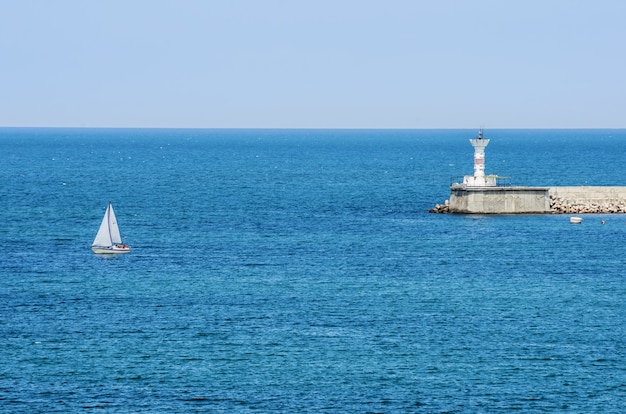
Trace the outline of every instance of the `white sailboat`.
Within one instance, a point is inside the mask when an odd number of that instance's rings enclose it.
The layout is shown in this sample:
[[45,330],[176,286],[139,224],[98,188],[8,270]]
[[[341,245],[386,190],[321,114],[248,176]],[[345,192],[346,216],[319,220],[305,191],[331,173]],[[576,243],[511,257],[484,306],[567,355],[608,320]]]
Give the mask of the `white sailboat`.
[[97,234],[92,244],[91,248],[94,253],[103,254],[108,254],[129,253],[131,249],[127,245],[122,243],[121,236],[113,208],[111,203],[109,203]]

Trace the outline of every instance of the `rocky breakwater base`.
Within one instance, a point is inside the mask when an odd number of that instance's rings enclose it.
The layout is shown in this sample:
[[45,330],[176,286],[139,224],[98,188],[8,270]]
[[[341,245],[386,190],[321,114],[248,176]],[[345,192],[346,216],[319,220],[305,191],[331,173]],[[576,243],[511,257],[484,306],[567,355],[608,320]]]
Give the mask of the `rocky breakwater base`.
[[551,197],[550,201],[551,213],[556,214],[626,214],[626,203],[603,205],[592,203],[571,203],[566,200]]
[[441,205],[442,204],[436,204],[434,208],[433,208],[428,211],[429,213],[446,214],[451,213],[449,206],[449,201],[447,200],[446,199],[445,204]]
[[583,186],[579,187],[549,187],[550,201],[550,209],[553,214],[626,214],[626,187],[604,187]]

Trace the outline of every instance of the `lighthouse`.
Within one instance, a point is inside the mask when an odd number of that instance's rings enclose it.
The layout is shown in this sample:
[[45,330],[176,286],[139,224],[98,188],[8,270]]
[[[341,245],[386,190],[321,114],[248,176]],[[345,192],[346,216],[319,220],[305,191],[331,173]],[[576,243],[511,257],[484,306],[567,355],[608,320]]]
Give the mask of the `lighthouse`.
[[497,178],[509,178],[485,174],[485,150],[490,141],[484,138],[482,128],[476,138],[469,140],[474,150],[474,174],[464,176],[462,183],[455,182],[450,185],[450,197],[443,206],[438,205],[430,211],[435,212],[462,214],[543,214],[551,212],[551,189],[547,187],[531,187],[496,184]]
[[496,186],[496,176],[485,176],[485,149],[489,143],[490,139],[484,139],[482,129],[480,129],[476,138],[469,140],[474,149],[474,176],[464,176],[463,184],[469,187],[491,187]]

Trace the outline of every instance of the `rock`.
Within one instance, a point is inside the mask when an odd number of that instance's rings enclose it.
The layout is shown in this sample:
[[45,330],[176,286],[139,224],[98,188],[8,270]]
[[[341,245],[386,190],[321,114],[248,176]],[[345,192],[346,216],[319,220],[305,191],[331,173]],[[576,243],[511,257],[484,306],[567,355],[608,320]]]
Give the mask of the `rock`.
[[445,205],[435,204],[437,205],[433,208],[429,210],[429,213],[433,213],[444,214],[451,212],[449,210],[448,200],[446,200],[446,204]]
[[553,214],[613,214],[626,213],[626,201],[611,202],[605,205],[602,205],[597,202],[591,202],[584,204],[573,203],[568,200],[564,200],[550,195],[550,209]]

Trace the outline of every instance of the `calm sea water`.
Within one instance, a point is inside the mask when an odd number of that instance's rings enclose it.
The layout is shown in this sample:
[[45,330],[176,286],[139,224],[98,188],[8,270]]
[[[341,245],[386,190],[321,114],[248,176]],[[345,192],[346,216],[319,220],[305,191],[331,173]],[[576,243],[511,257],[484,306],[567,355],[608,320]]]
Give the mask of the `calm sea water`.
[[[429,214],[426,210],[448,198],[451,177],[472,173],[473,151],[468,141],[477,131],[449,130],[190,130],[6,129],[0,129],[0,243],[0,411],[13,413],[120,412],[522,412],[626,412],[626,216],[586,216],[582,226],[569,225],[567,216],[466,216]],[[486,155],[486,172],[510,176],[514,185],[626,185],[626,130],[491,130]],[[109,201],[114,203],[124,241],[133,247],[132,254],[106,258],[92,254],[89,248]]]

